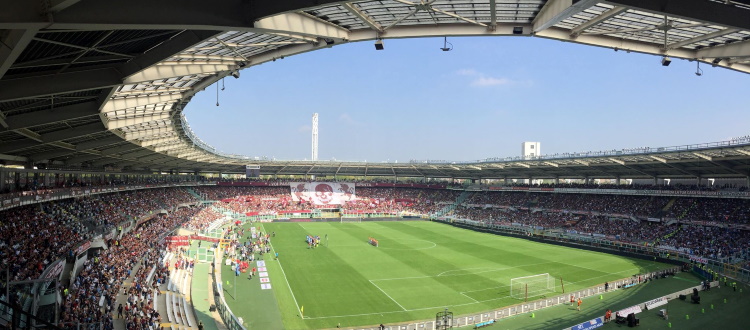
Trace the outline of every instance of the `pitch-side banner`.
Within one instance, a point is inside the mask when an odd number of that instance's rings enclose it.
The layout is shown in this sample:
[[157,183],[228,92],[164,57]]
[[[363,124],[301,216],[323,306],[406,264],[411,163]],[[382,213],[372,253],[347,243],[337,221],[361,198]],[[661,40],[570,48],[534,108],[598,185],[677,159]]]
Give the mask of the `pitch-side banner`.
[[290,185],[292,197],[294,201],[309,201],[316,205],[339,205],[349,201],[356,200],[355,191],[355,185],[351,183],[313,182],[291,182]]

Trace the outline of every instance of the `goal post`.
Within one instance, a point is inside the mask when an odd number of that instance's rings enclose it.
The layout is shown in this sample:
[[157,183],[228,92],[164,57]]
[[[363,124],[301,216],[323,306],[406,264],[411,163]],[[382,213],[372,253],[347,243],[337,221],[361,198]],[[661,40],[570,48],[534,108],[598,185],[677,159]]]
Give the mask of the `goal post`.
[[555,292],[555,279],[547,273],[540,274],[522,277],[512,278],[511,281],[511,286],[510,290],[512,298],[526,300],[530,297],[540,296],[550,292]]
[[354,217],[349,217],[343,216],[340,218],[340,222],[343,223],[360,223],[362,222],[362,218],[360,216]]

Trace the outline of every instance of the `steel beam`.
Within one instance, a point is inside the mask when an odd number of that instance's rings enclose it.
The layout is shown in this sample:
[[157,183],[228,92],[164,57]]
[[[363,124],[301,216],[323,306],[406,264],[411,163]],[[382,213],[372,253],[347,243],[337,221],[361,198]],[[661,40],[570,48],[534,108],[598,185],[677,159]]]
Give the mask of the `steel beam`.
[[36,2],[21,0],[4,0],[4,11],[0,13],[0,29],[5,29],[9,26],[75,30],[174,29],[219,30],[235,30],[252,28],[252,22],[261,18],[279,14],[332,3],[343,3],[343,1],[321,0],[289,0],[285,1],[271,0],[214,0],[209,7],[203,0],[162,0],[158,1],[142,0],[110,0],[105,2],[93,1],[80,2],[62,11],[50,14],[54,17],[48,20],[46,15],[40,15]]
[[88,135],[103,132],[105,127],[100,123],[94,123],[73,127],[68,129],[42,134],[42,138],[45,143],[49,143]]
[[179,136],[175,133],[175,135],[167,137],[163,137],[152,139],[137,141],[135,141],[135,143],[139,143],[142,147],[157,146],[170,143],[176,143],[182,141]]
[[83,103],[68,105],[47,110],[36,111],[7,117],[6,120],[9,130],[15,129],[26,128],[50,123],[59,122],[96,115],[98,108],[98,102],[94,101],[89,101]]
[[497,23],[496,1],[496,0],[490,0],[490,11],[491,19],[490,26],[493,30]]
[[28,44],[32,41],[38,30],[34,29],[17,29],[15,30],[9,30],[4,37],[1,33],[0,36],[0,56],[0,79],[4,76],[7,71],[21,54]]
[[259,20],[253,23],[254,30],[260,33],[277,34],[287,36],[301,35],[306,37],[344,40],[348,39],[349,30],[343,28],[334,24],[309,16],[297,13],[284,13]]
[[701,21],[723,26],[737,28],[745,30],[750,30],[750,10],[744,10],[718,2],[701,0],[606,0],[607,4],[617,5],[641,10],[664,16],[678,17],[694,21]]
[[179,93],[173,93],[171,94],[166,94],[152,95],[118,98],[112,98],[105,103],[101,110],[102,113],[113,112],[119,110],[131,108],[142,107],[147,105],[156,104],[172,103],[178,100],[183,96]]
[[100,154],[103,156],[106,156],[116,154],[121,154],[136,149],[140,149],[141,147],[137,145],[129,143],[124,145],[110,148],[102,150]]
[[124,142],[124,140],[117,136],[111,136],[109,137],[101,138],[94,140],[80,143],[76,145],[76,150],[81,151],[100,147],[113,144],[120,143]]
[[697,51],[697,58],[703,59],[710,58],[722,58],[741,57],[750,56],[750,41],[743,41],[720,46],[702,49]]
[[728,34],[734,33],[740,30],[739,29],[729,28],[727,29],[719,30],[712,33],[701,35],[681,41],[677,42],[667,45],[667,49],[675,49],[701,41],[718,37]]
[[601,1],[597,0],[581,0],[574,4],[572,0],[548,0],[540,12],[536,16],[532,22],[533,26],[533,32],[538,32],[547,29],[572,16],[595,5]]
[[149,122],[163,120],[167,120],[171,118],[171,114],[168,112],[163,112],[159,113],[152,113],[144,115],[128,116],[130,118],[114,118],[112,119],[105,117],[104,120],[106,127],[111,130],[125,127],[130,126],[134,126]]
[[578,26],[571,30],[571,36],[578,36],[582,32],[587,29],[598,24],[627,10],[627,8],[618,6],[613,8],[610,10],[601,14]]
[[147,150],[141,150],[129,153],[121,154],[121,157],[124,158],[129,159],[141,157],[147,155],[155,153],[151,150],[145,149]]
[[92,160],[98,159],[103,157],[100,155],[82,155],[80,156],[75,156],[64,161],[67,164],[78,164]]
[[97,167],[106,165],[111,164],[117,164],[121,162],[119,159],[113,158],[104,158],[102,159],[91,163],[92,166]]
[[28,157],[34,161],[50,160],[51,159],[60,157],[65,156],[77,153],[74,151],[68,150],[62,149],[64,150],[56,150],[39,153],[30,155]]
[[372,29],[382,33],[384,31],[382,26],[376,21],[371,17],[363,12],[359,9],[352,3],[347,3],[342,6],[353,15],[355,16]]
[[179,77],[190,76],[200,74],[206,74],[206,75],[224,71],[230,71],[239,69],[239,65],[213,64],[184,64],[182,65],[156,65],[140,72],[136,73],[125,79],[124,84],[135,84],[143,82],[147,82]]
[[79,2],[81,0],[52,0],[50,1],[50,5],[49,12],[52,13],[56,13],[61,11]]
[[126,78],[144,70],[145,69],[210,37],[217,35],[218,31],[185,31],[143,54],[123,64],[119,64],[115,66],[83,71],[67,72],[54,75],[42,75],[23,78],[0,80],[0,101],[4,101],[38,97],[50,95],[97,89],[110,88],[121,85]]
[[154,147],[154,151],[160,153],[169,151],[172,152],[177,151],[173,149],[188,148],[190,147],[184,143],[177,143],[175,144]]
[[23,149],[43,144],[50,143],[97,133],[104,131],[104,127],[99,123],[94,123],[92,124],[82,125],[68,129],[47,133],[39,135],[41,142],[30,140],[14,141],[6,143],[0,144],[0,153],[14,151]]
[[[174,128],[163,126],[165,127],[160,127],[145,129],[137,131],[130,131],[125,133],[121,133],[125,140],[129,141],[138,139],[151,137],[154,136],[158,136],[162,135],[166,133],[175,133]],[[117,130],[112,132],[118,132]]]

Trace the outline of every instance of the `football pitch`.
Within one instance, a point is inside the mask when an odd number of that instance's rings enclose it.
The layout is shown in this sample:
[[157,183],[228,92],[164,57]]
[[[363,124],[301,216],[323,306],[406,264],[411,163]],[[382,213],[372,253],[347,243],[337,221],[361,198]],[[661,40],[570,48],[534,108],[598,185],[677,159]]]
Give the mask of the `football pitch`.
[[[447,307],[456,315],[485,311],[522,302],[511,297],[510,286],[512,278],[548,273],[555,279],[555,292],[548,292],[547,296],[562,294],[561,279],[567,292],[657,269],[668,268],[665,264],[570,248],[461,229],[444,224],[420,221],[339,223],[334,222],[274,223],[263,224],[264,231],[276,233],[272,241],[273,250],[279,253],[279,260],[266,259],[273,292],[285,327],[289,329],[346,327],[351,326],[434,319],[436,313]],[[319,247],[310,249],[305,241],[306,235],[319,235],[322,242]],[[379,240],[378,248],[368,244],[368,236]],[[229,303],[236,314],[242,315],[242,307]],[[253,282],[242,281],[243,285],[259,285]]]

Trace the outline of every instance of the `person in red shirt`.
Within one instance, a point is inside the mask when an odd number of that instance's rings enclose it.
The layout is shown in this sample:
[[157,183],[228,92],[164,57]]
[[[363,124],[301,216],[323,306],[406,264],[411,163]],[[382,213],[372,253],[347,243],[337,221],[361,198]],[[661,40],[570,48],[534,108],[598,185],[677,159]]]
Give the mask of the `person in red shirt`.
[[610,321],[611,319],[612,313],[610,309],[607,309],[607,310],[605,314],[604,322],[606,323]]

